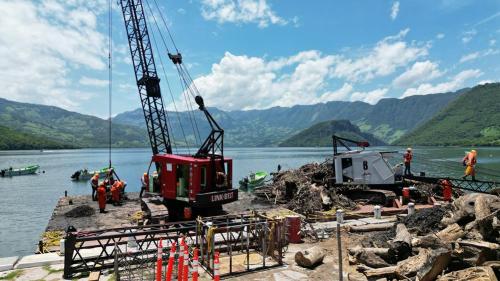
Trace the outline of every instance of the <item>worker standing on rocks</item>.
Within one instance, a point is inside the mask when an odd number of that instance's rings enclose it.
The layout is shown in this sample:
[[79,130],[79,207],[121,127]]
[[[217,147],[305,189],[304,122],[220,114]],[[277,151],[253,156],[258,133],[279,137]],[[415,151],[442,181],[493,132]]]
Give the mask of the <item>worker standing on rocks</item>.
[[106,195],[106,188],[104,183],[101,183],[98,188],[97,191],[97,196],[100,213],[105,213],[106,201],[107,200]]
[[92,178],[91,178],[92,196],[92,200],[95,201],[97,200],[96,194],[99,183],[99,174],[97,173],[96,172]]
[[466,166],[465,172],[463,178],[464,179],[466,179],[469,175],[471,176],[473,181],[475,181],[475,166],[477,162],[477,152],[476,150],[472,150],[466,154],[462,161],[464,166]]
[[147,190],[149,186],[149,177],[147,173],[144,173],[142,177],[141,178],[141,185],[140,198],[142,198],[144,192],[147,191]]
[[405,176],[411,176],[411,162],[413,157],[412,148],[407,148],[407,151],[403,154],[405,168],[404,173]]

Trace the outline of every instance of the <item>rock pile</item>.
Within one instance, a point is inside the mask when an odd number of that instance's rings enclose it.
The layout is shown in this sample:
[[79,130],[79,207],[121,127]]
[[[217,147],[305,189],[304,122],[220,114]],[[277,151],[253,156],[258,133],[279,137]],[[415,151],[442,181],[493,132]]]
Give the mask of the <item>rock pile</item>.
[[[351,264],[356,264],[358,271],[363,272],[367,279],[388,278],[418,280],[451,280],[450,278],[458,276],[466,276],[470,277],[479,266],[484,274],[496,270],[498,275],[500,252],[500,213],[500,196],[472,193],[460,197],[452,203],[450,208],[435,207],[426,211],[420,211],[396,224],[395,229],[387,233],[390,239],[382,248],[364,244],[349,249],[349,260]],[[485,280],[483,279],[460,279],[464,280]]]

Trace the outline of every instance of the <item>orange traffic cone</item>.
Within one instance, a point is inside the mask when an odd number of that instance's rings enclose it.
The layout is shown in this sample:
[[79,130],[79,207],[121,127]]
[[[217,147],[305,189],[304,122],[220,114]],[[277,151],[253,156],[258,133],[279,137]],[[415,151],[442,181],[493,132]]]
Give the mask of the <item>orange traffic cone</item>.
[[175,261],[175,258],[176,244],[174,241],[173,243],[170,250],[169,260],[167,269],[166,278],[165,280],[167,281],[171,281],[172,279],[172,274]]
[[183,281],[188,281],[189,277],[189,258],[188,247],[189,246],[185,245],[184,255],[184,259],[183,276]]
[[160,239],[159,244],[157,251],[157,266],[156,277],[156,281],[161,281],[162,273],[162,258],[163,252],[162,239]]
[[216,281],[220,281],[220,273],[219,268],[220,270],[219,259],[219,252],[215,252],[214,257],[214,273],[213,280]]
[[192,266],[192,281],[198,281],[198,250],[196,247],[194,250]]
[[178,281],[183,281],[182,274],[183,276],[183,269],[184,263],[183,250],[182,250],[184,246],[184,237],[181,241],[181,245],[179,245],[178,258],[178,266],[177,273]]

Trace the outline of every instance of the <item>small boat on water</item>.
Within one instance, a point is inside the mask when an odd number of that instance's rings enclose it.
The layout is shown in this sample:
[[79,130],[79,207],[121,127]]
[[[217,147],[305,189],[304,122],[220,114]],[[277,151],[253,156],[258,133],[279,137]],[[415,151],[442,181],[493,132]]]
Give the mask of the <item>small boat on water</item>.
[[[91,179],[94,174],[98,173],[99,175],[99,177],[103,177],[108,173],[110,169],[109,167],[106,167],[96,171],[89,171],[86,169],[79,170],[73,173],[73,175],[71,175],[71,180],[76,181],[87,181]],[[113,169],[112,166],[111,169]]]
[[9,167],[11,168],[1,170],[0,172],[0,176],[3,177],[19,176],[26,175],[36,174],[38,170],[41,167],[38,165],[30,165],[30,166],[19,168],[15,168]]
[[260,186],[264,183],[268,173],[263,171],[258,171],[254,173],[250,173],[250,174],[239,181],[240,187],[241,190],[246,191],[253,191],[254,188]]

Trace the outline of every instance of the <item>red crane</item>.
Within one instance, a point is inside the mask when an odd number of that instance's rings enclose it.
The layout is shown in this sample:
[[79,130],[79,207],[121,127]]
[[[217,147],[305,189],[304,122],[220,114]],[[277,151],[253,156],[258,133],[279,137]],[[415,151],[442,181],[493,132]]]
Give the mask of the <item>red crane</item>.
[[169,58],[177,69],[185,91],[190,92],[199,108],[204,114],[211,130],[199,149],[194,155],[181,155],[173,153],[167,120],[167,114],[164,108],[160,85],[160,79],[157,73],[146,17],[142,0],[119,0],[123,16],[139,94],[153,154],[151,162],[156,169],[156,176],[153,181],[156,189],[161,195],[169,211],[170,220],[181,219],[185,209],[191,209],[192,213],[205,214],[223,209],[221,205],[238,200],[238,190],[232,188],[232,159],[224,157],[224,148],[223,143],[224,131],[211,115],[205,106],[204,101],[184,65],[182,56],[178,51],[174,53],[167,53]]

